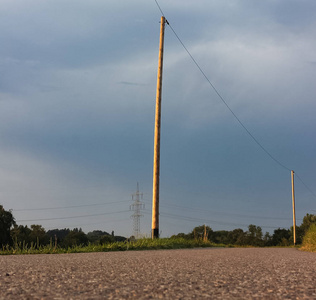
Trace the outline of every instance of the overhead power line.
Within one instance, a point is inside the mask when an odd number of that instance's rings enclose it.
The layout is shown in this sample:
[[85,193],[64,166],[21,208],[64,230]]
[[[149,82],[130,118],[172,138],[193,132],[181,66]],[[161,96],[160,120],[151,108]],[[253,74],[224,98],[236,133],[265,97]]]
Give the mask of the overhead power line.
[[295,171],[296,176],[301,182],[309,191],[316,199],[316,195],[309,187],[309,185],[308,187],[296,172]]
[[[93,223],[84,223],[72,225],[67,225],[67,228],[77,228],[85,226],[97,225],[99,224],[114,223],[126,221],[126,218],[122,219],[119,219],[102,221]],[[45,229],[47,230],[58,229],[64,229],[65,227],[66,226],[57,227],[59,226],[47,227],[45,225]]]
[[[251,138],[271,159],[284,169],[290,172],[291,172],[291,169],[286,166],[282,163],[269,152],[247,128],[235,113],[230,107],[223,97],[205,73],[202,68],[195,59],[178,35],[170,23],[171,22],[167,22],[167,23],[174,34],[182,46],[189,56],[200,72],[212,88],[223,103],[241,126]],[[158,8],[163,16],[165,17],[165,15],[157,0],[154,0]],[[302,179],[298,177],[300,180],[311,193],[316,197],[316,194],[304,183]]]
[[[243,123],[230,107],[223,97],[205,73],[202,68],[197,62],[193,56],[178,35],[170,23],[169,21],[168,23],[167,23],[174,34],[182,46],[189,56],[200,72],[215,92],[220,99],[231,113],[237,121],[247,133],[260,148],[273,160],[283,168],[289,171],[291,171],[291,170],[274,157],[254,136]],[[157,1],[158,0],[155,0],[156,3],[161,13],[165,16],[160,6]]]
[[[291,220],[291,217],[271,217],[263,216],[251,215],[235,213],[219,211],[210,210],[194,207],[190,207],[172,204],[165,203],[161,203],[161,206],[166,207],[172,208],[176,208],[182,210],[193,212],[198,212],[209,213],[218,215],[222,215],[233,216],[243,218],[251,218],[267,220]],[[151,203],[147,201],[146,201],[145,202],[149,204]]]
[[129,212],[129,210],[124,210],[126,211],[109,212],[105,213],[93,214],[84,215],[74,216],[62,217],[48,218],[32,219],[18,220],[15,221],[19,222],[26,222],[43,221],[58,220],[67,219],[82,218],[89,217],[100,216],[112,214],[122,213]]
[[37,211],[54,210],[62,209],[77,208],[84,207],[101,206],[110,204],[125,203],[130,202],[125,200],[126,201],[120,201],[101,203],[93,204],[77,205],[58,207],[37,208],[19,209],[12,209],[12,211]]
[[[177,219],[185,221],[194,222],[198,222],[210,224],[216,224],[223,225],[247,227],[250,225],[248,224],[234,223],[218,221],[213,220],[206,218],[197,218],[193,217],[185,216],[174,214],[162,212],[159,214],[163,217],[171,218],[173,219]],[[265,228],[274,229],[280,228],[280,226],[271,226],[259,225],[261,228]],[[148,213],[150,212],[146,212],[144,213]]]
[[158,0],[153,0],[155,1],[158,8],[163,16],[165,17],[165,16],[160,6],[157,1]]

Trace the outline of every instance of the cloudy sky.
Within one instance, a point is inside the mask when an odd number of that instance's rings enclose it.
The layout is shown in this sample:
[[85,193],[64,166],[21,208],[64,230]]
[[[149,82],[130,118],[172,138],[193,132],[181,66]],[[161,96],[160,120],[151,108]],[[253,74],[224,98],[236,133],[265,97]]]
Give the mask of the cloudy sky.
[[[146,208],[141,223],[142,234],[151,235],[152,172],[156,84],[161,13],[154,0],[92,0],[0,0],[0,203],[7,209],[12,209],[18,225],[42,224],[45,229],[81,227],[85,232],[98,229],[130,237],[133,226],[129,206],[138,181]],[[266,154],[245,131],[215,92],[188,55],[170,27],[166,25],[162,106],[160,228],[162,236],[191,231],[193,227],[206,224],[215,230],[247,229],[248,224],[261,225],[264,232],[291,226],[292,219],[290,170],[294,170],[302,180],[296,179],[296,204],[298,225],[306,213],[316,213],[316,134],[316,101],[316,1],[310,0],[224,1],[220,0],[174,1],[160,0],[159,4],[171,26],[209,79],[241,122],[278,163]]]

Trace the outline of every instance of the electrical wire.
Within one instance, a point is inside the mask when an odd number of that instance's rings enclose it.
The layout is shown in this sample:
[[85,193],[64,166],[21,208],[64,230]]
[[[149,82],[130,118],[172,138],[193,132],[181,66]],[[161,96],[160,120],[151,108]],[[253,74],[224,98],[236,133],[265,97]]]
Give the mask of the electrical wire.
[[[208,213],[215,214],[220,214],[230,216],[235,216],[243,218],[252,218],[270,220],[291,220],[291,217],[285,218],[287,217],[273,217],[257,216],[253,215],[241,214],[236,213],[226,212],[211,210],[196,208],[189,207],[172,204],[164,203],[160,203],[161,206],[164,207],[178,208],[182,210],[186,210],[191,211]],[[144,202],[148,204],[150,203],[146,201],[145,201]]]
[[97,206],[101,206],[109,204],[126,203],[130,201],[114,201],[116,202],[99,203],[95,204],[77,205],[70,206],[58,207],[40,208],[21,209],[12,209],[12,211],[40,211],[51,210],[66,209],[73,208],[88,207]]
[[[178,35],[170,23],[171,22],[167,22],[167,23],[174,34],[182,46],[189,56],[200,72],[212,88],[223,103],[242,127],[253,140],[268,156],[283,168],[289,171],[291,171],[291,170],[274,157],[254,136],[243,123],[230,107],[223,97],[217,89],[210,80],[201,67],[197,62],[183,42]],[[160,6],[157,1],[158,0],[154,0],[163,16],[165,17],[165,16]]]
[[[189,56],[200,72],[212,88],[223,103],[246,132],[259,147],[274,161],[280,166],[284,169],[288,171],[292,170],[286,166],[273,156],[258,140],[248,129],[234,112],[217,89],[210,80],[201,67],[197,62],[193,56],[180,38],[170,23],[170,22],[167,21],[167,23],[174,34],[182,46]],[[299,176],[297,176],[307,189],[316,197],[316,195],[303,181]],[[163,16],[165,17],[165,15],[157,0],[154,0],[158,8]]]
[[305,184],[305,183],[297,173],[295,172],[296,177],[298,178],[305,187],[308,191],[309,189],[309,191],[316,199],[316,194],[309,188],[310,187]]
[[18,222],[26,222],[43,221],[58,220],[67,219],[82,218],[89,217],[100,216],[112,214],[123,213],[130,212],[130,210],[127,210],[123,211],[111,212],[95,214],[84,215],[74,216],[62,217],[48,218],[34,219],[16,220]]
[[157,3],[156,4],[162,15],[162,16],[166,17],[165,16],[160,6],[157,1],[158,0],[153,0]]
[[[93,223],[78,224],[74,225],[68,225],[67,227],[75,228],[79,228],[85,226],[97,225],[102,224],[110,223],[114,223],[126,221],[126,218],[122,219],[109,220]],[[66,227],[64,226],[60,227],[45,227],[46,230],[59,229],[63,229]]]
[[[225,225],[247,227],[250,225],[248,224],[234,223],[217,221],[209,219],[203,218],[196,218],[187,216],[183,216],[175,214],[160,212],[160,215],[163,217],[171,218],[186,221],[195,222],[199,222],[211,224]],[[270,226],[260,225],[261,228],[265,228],[274,229],[281,228],[278,226]]]

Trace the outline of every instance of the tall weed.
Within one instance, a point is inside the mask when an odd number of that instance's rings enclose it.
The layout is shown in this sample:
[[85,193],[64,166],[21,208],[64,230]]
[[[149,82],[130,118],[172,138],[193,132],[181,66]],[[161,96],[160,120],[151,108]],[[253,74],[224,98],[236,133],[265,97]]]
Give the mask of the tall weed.
[[303,236],[303,241],[302,245],[301,250],[313,252],[316,252],[316,224],[312,224],[307,231],[304,237]]
[[138,240],[130,241],[118,242],[102,244],[103,245],[90,244],[87,246],[81,245],[77,245],[70,247],[66,248],[62,248],[51,243],[46,246],[37,246],[32,244],[29,246],[24,243],[15,243],[14,247],[7,246],[0,249],[0,255],[34,254],[42,254],[65,253],[99,252],[141,250],[171,249],[195,248],[204,247],[217,247],[222,245],[216,245],[208,241],[204,241],[201,239],[192,240],[188,240],[183,238],[169,238],[153,239],[146,238]]

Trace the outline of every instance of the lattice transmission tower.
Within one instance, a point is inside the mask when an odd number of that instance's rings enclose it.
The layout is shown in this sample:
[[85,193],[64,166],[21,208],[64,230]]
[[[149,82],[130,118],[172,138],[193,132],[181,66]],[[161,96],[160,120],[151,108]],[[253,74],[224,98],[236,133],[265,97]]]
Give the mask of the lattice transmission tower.
[[134,211],[133,215],[131,217],[133,220],[133,234],[136,239],[140,238],[141,237],[140,224],[140,218],[144,216],[142,215],[141,210],[145,209],[145,204],[139,200],[143,198],[143,193],[140,193],[139,190],[139,185],[137,182],[137,191],[133,194],[132,195],[132,200],[134,200],[133,204],[130,205],[130,210]]

